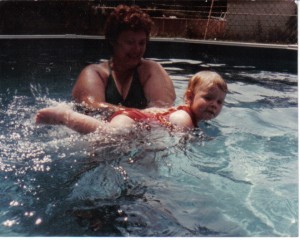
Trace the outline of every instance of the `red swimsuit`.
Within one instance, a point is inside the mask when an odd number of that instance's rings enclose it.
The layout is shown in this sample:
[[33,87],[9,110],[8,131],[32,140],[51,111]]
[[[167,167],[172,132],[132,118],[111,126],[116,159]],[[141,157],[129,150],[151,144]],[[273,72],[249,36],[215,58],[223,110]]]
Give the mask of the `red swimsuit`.
[[183,110],[187,112],[190,116],[193,122],[194,127],[197,127],[197,122],[191,110],[188,106],[179,106],[177,107],[170,108],[165,112],[154,113],[146,112],[141,112],[140,110],[127,108],[127,109],[117,111],[110,117],[109,121],[111,121],[114,117],[118,115],[123,114],[129,117],[135,121],[138,122],[144,121],[155,120],[162,124],[163,126],[170,127],[172,128],[172,124],[168,121],[170,114],[178,110]]

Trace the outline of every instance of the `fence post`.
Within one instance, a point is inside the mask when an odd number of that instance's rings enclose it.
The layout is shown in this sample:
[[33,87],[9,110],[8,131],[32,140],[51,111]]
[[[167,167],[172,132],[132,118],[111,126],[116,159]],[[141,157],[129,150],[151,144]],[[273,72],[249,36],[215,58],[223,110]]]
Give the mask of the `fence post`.
[[204,41],[206,38],[207,32],[209,24],[210,19],[211,17],[212,9],[214,4],[214,0],[212,0],[209,13],[206,27],[204,37]]

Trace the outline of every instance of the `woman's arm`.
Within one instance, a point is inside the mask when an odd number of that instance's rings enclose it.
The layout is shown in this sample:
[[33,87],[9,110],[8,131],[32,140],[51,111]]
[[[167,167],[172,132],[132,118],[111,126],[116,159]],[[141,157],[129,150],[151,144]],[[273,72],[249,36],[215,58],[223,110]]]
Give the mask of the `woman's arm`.
[[105,87],[103,78],[104,74],[101,72],[105,71],[104,67],[100,64],[96,65],[95,63],[84,68],[81,72],[74,86],[72,91],[72,95],[75,101],[83,104],[87,106],[87,107],[96,108],[98,107],[98,104],[105,101]]
[[146,97],[149,102],[148,107],[169,107],[173,106],[176,97],[173,83],[167,73],[160,64],[153,61],[144,60],[139,72],[143,83],[144,91]]

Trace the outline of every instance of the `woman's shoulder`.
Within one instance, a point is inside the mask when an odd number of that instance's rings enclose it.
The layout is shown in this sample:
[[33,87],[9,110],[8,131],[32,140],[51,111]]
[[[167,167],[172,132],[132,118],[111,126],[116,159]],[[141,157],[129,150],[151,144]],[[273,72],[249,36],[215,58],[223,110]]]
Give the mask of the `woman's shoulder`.
[[102,62],[104,63],[92,64],[88,65],[82,70],[81,74],[90,76],[93,75],[98,76],[103,79],[104,79],[108,78],[109,74],[109,70],[108,63],[106,62]]
[[147,59],[143,58],[141,62],[142,64],[143,66],[143,64],[147,66],[160,66],[162,65],[158,62],[151,59]]
[[108,62],[101,62],[103,63],[98,63],[90,64],[83,68],[83,71],[89,71],[87,72],[92,71],[100,72],[103,71],[108,71]]
[[105,66],[105,63],[101,63],[99,64],[91,64],[87,66],[83,69],[82,70],[77,79],[76,83],[74,87],[74,91],[77,91],[78,88],[81,92],[81,88],[82,89],[89,86],[91,88],[97,88],[95,87],[104,84],[105,86],[109,75],[109,72],[108,67]]
[[142,59],[141,64],[139,66],[140,69],[143,69],[143,71],[151,71],[161,69],[162,67],[160,63],[150,59]]
[[143,74],[141,75],[147,76],[148,74],[151,75],[155,74],[160,75],[164,73],[165,73],[165,71],[161,65],[161,64],[155,61],[148,59],[142,59],[142,60],[138,68],[138,71]]

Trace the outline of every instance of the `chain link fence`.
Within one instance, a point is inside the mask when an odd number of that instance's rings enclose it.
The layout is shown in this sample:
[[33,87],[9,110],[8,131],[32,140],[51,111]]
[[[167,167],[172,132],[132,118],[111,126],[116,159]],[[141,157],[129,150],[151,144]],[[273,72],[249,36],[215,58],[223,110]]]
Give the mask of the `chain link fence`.
[[[198,39],[223,40],[239,41],[267,43],[296,44],[298,32],[297,19],[297,3],[293,0],[213,0],[209,1],[174,1],[174,8],[170,10],[172,5],[160,5],[160,9],[147,10],[152,15],[156,26],[154,34],[156,36],[181,37]],[[158,17],[157,11],[164,14]],[[178,5],[180,2],[182,6]]]
[[104,23],[106,18],[113,8],[120,4],[135,5],[139,6],[150,15],[155,23],[154,29],[152,33],[152,37],[165,37],[186,38],[206,40],[221,40],[266,43],[291,44],[297,44],[298,28],[297,24],[298,20],[297,5],[296,1],[292,0],[150,0],[129,0],[125,1],[117,0],[74,0],[70,1],[64,0],[49,0],[25,1],[0,1],[0,34],[69,34],[102,35]]
[[98,7],[103,10],[104,8],[108,9],[122,3],[139,5],[152,17],[155,23],[155,28],[152,35],[163,37],[179,37],[197,39],[224,40],[254,42],[265,43],[274,43],[297,44],[297,3],[293,0],[155,0],[151,1],[139,0],[133,0],[131,1],[98,1]]
[[235,1],[228,1],[226,16],[225,15],[226,25],[223,37],[224,39],[244,41],[250,41],[272,43],[297,43],[298,28],[297,25],[297,3],[293,0],[277,0],[243,1],[233,0]]

